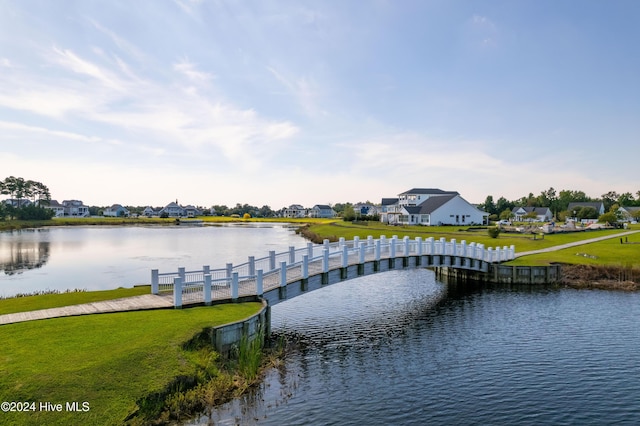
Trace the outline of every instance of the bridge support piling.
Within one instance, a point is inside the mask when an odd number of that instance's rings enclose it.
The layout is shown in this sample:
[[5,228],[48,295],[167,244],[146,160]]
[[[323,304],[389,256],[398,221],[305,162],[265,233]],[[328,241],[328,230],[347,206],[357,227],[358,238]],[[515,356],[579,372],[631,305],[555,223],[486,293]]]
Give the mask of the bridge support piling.
[[286,262],[282,261],[281,263],[280,261],[280,287],[286,287],[287,283],[287,266]]

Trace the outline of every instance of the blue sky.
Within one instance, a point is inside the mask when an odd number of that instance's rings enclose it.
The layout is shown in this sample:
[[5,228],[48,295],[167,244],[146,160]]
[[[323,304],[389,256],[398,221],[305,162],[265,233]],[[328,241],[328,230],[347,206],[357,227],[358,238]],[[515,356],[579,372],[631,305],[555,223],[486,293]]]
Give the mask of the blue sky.
[[162,0],[136,1],[0,0],[0,179],[12,175],[45,182],[55,199],[81,199],[87,204],[163,205],[171,201],[204,206],[241,203],[278,208],[295,203],[306,205],[379,200],[417,186],[457,191],[470,202],[482,202],[487,195],[514,199],[550,188],[582,191],[595,198],[611,190],[635,193],[640,189],[640,107],[639,2],[634,0],[594,1],[495,0],[485,1],[425,0],[364,1],[218,1]]

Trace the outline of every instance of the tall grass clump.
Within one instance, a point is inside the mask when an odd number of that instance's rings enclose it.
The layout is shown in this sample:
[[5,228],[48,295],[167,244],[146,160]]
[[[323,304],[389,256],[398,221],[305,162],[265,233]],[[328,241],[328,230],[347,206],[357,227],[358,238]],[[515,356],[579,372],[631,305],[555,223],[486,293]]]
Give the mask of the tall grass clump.
[[237,372],[250,382],[254,381],[257,377],[261,367],[263,357],[264,331],[263,327],[260,326],[257,333],[251,337],[247,334],[243,335],[237,349]]

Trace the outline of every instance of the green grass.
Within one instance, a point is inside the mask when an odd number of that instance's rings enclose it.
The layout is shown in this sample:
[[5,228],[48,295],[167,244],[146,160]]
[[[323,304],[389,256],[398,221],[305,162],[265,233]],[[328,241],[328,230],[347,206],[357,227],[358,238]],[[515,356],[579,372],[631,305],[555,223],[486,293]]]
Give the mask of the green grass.
[[25,401],[63,403],[76,401],[89,403],[91,409],[85,413],[66,412],[0,413],[0,423],[4,425],[44,424],[53,425],[97,424],[120,424],[136,407],[135,401],[151,393],[161,391],[177,376],[193,374],[194,364],[181,345],[204,328],[232,322],[251,316],[260,310],[261,303],[245,303],[176,310],[155,310],[61,318],[12,324],[0,326],[0,400],[5,401]]
[[[473,227],[442,226],[425,227],[419,226],[390,226],[375,222],[364,224],[355,224],[348,222],[335,221],[330,223],[311,225],[308,230],[327,238],[331,237],[351,239],[355,236],[365,238],[370,235],[377,239],[382,235],[389,237],[396,235],[400,238],[407,236],[414,238],[419,236],[425,238],[433,237],[437,239],[444,237],[448,242],[452,239],[483,244],[487,247],[501,247],[514,245],[517,252],[525,252],[603,236],[619,234],[627,230],[598,230],[568,233],[546,234],[543,239],[526,234],[501,233],[499,237],[494,239],[489,237],[486,229],[473,230]],[[606,265],[635,265],[640,266],[640,245],[629,244],[621,245],[618,238],[613,238],[605,243],[593,243],[570,249],[563,255],[561,251],[548,253],[544,255],[526,256],[516,260],[513,264],[529,265],[548,264],[553,262],[584,263]],[[600,244],[605,249],[597,249],[597,259],[580,258],[574,254],[580,252],[589,253],[590,247],[595,244]],[[637,241],[640,236],[634,234],[628,241]],[[640,225],[634,225],[629,230],[640,230]]]
[[54,294],[48,294],[9,298],[0,300],[0,315],[44,309],[60,307],[109,300],[146,294],[150,294],[150,286],[138,286],[131,288],[119,288],[114,290],[94,291],[85,291]]
[[628,240],[629,244],[620,244],[620,238],[614,238],[603,241],[560,250],[548,253],[544,253],[524,256],[507,263],[511,265],[518,265],[539,266],[548,265],[555,262],[571,264],[592,265],[602,265],[631,267],[640,267],[640,233],[621,238]]

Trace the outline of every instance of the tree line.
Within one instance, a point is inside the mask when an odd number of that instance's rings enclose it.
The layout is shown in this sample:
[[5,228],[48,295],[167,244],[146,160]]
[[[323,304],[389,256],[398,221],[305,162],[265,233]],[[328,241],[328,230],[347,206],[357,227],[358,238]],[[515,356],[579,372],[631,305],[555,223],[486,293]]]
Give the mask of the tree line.
[[591,208],[584,208],[574,212],[568,212],[569,203],[580,202],[602,202],[607,213],[615,213],[619,207],[640,206],[640,190],[634,194],[627,192],[619,194],[615,191],[610,191],[598,198],[589,197],[583,191],[575,190],[563,190],[557,191],[552,187],[536,196],[531,193],[516,200],[510,201],[503,197],[498,198],[495,202],[493,195],[488,195],[483,203],[477,206],[490,214],[501,219],[508,219],[514,207],[548,207],[556,218],[562,221],[567,217],[575,217],[579,219],[598,218],[598,212]]
[[13,219],[26,220],[46,220],[50,219],[54,216],[54,212],[50,209],[45,208],[49,203],[51,199],[50,191],[47,186],[40,182],[32,180],[26,180],[20,177],[9,176],[0,182],[0,194],[9,195],[9,200],[4,203],[0,203],[0,220],[4,220],[7,216]]

